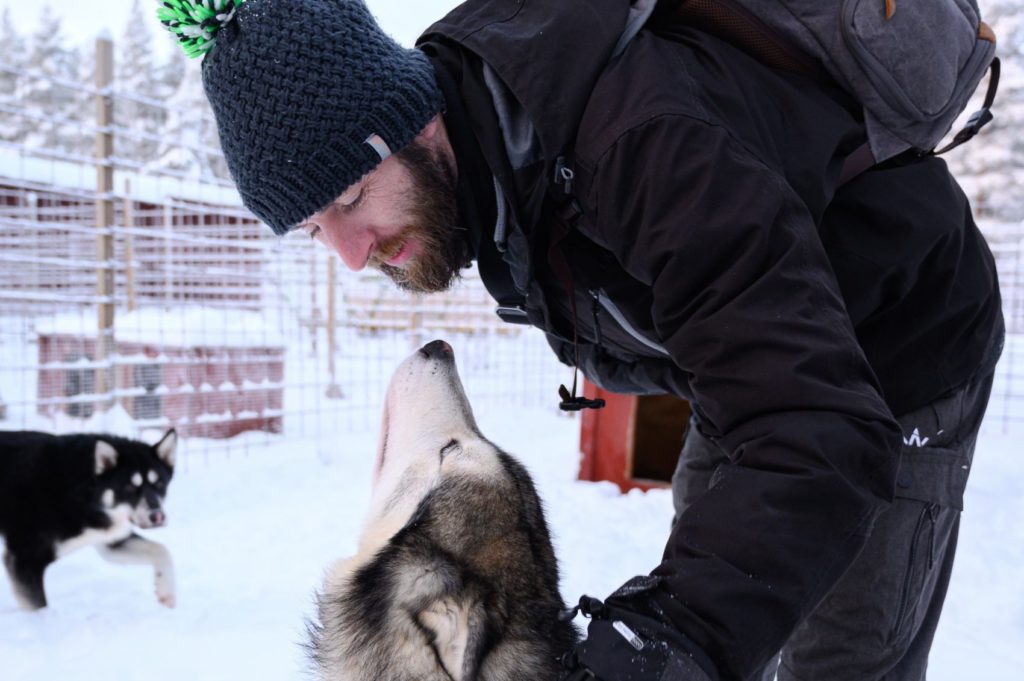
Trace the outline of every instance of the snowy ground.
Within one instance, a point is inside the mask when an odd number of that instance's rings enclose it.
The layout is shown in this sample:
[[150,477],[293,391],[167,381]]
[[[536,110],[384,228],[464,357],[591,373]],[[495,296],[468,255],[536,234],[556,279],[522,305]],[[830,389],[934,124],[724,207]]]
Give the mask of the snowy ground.
[[[147,535],[165,543],[173,551],[178,571],[179,606],[169,611],[156,604],[148,569],[106,564],[89,548],[53,565],[46,576],[51,607],[35,614],[18,611],[8,590],[0,587],[0,656],[3,679],[14,681],[141,679],[156,681],[309,678],[303,651],[304,621],[312,612],[312,597],[326,565],[351,552],[368,498],[369,470],[377,433],[369,431],[320,442],[294,441],[250,448],[245,458],[203,455],[189,460],[187,448],[168,503],[170,526]],[[966,504],[958,566],[931,662],[931,681],[1007,680],[1019,678],[1024,661],[1024,477],[1015,436],[987,431],[980,442]],[[509,416],[498,412],[476,414],[484,433],[528,464],[547,506],[562,569],[564,596],[570,601],[583,592],[603,596],[630,576],[656,565],[671,515],[668,492],[619,494],[611,484],[575,482],[578,421],[536,408]]]

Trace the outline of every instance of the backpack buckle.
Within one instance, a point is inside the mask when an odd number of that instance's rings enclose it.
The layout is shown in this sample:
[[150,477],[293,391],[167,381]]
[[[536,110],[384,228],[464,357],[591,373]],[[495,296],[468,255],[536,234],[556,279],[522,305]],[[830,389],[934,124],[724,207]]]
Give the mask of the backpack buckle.
[[963,130],[970,131],[972,136],[978,132],[983,126],[992,121],[994,117],[989,108],[985,106],[970,116]]
[[994,117],[990,110],[994,102],[998,87],[1000,75],[1000,61],[997,56],[992,61],[989,67],[990,71],[988,87],[983,103],[982,108],[971,115],[966,125],[956,134],[951,142],[941,149],[931,152],[935,155],[943,154],[973,138],[986,124],[992,121]]

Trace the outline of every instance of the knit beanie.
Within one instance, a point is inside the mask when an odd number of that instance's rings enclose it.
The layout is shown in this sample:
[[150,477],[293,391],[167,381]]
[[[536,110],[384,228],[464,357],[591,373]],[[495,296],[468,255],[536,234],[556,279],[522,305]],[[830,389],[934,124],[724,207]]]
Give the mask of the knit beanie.
[[164,0],[158,14],[163,24],[176,35],[187,53],[203,57],[202,76],[205,93],[214,111],[225,160],[245,206],[280,235],[327,205],[386,158],[411,142],[444,105],[430,62],[420,50],[403,48],[382,32],[362,0]]

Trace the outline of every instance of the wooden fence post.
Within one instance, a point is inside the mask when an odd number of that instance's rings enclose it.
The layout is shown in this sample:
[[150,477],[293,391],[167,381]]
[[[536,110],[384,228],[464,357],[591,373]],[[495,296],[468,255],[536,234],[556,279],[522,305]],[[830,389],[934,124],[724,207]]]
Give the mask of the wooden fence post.
[[94,359],[97,365],[95,385],[96,394],[102,397],[96,407],[112,404],[114,385],[112,365],[115,304],[114,239],[113,168],[111,162],[114,153],[113,118],[113,98],[110,91],[113,81],[113,43],[108,36],[99,36],[96,42],[96,68],[95,83],[97,91],[95,98],[96,128],[95,145],[96,177],[95,226],[97,231],[96,242],[96,291],[98,302],[96,355]]

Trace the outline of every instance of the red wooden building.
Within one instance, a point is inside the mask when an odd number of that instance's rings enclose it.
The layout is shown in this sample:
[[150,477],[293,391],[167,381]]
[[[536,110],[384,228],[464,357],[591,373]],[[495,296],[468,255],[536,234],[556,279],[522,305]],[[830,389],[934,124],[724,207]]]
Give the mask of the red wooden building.
[[582,456],[578,479],[590,481],[607,480],[616,483],[623,492],[635,488],[646,489],[670,486],[672,476],[681,450],[683,437],[690,415],[690,407],[686,401],[673,396],[625,396],[602,390],[588,381],[584,385],[584,395],[589,398],[603,398],[607,404],[603,409],[582,411],[580,447]]
[[[115,340],[109,370],[114,399],[137,421],[150,421],[163,427],[175,427],[183,437],[225,438],[250,430],[282,432],[284,348],[280,346],[182,345],[121,341]],[[61,412],[80,417],[89,417],[102,397],[96,395],[96,339],[77,334],[46,332],[39,334],[38,412],[45,415]]]

